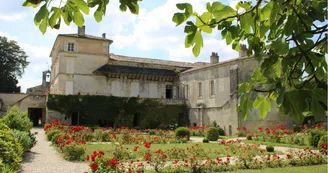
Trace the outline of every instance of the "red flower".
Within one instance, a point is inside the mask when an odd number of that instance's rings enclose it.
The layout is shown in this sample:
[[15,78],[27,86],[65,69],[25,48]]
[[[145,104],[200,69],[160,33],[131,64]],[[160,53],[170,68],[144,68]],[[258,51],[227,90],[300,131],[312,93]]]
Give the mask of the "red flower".
[[147,153],[144,157],[144,160],[149,161],[151,161],[151,155]]
[[146,142],[145,140],[144,144],[145,148],[150,148],[151,144],[150,142]]
[[134,149],[134,151],[138,151],[139,146],[135,146]]
[[87,155],[86,158],[87,161],[89,161],[89,155]]
[[137,170],[136,173],[142,173],[142,171],[141,170]]
[[101,155],[104,155],[104,152],[100,150],[98,153]]
[[98,168],[98,164],[92,163],[90,166],[93,171],[96,171]]
[[237,131],[240,131],[242,129],[238,128],[237,127]]
[[114,167],[120,163],[121,162],[119,162],[114,158],[112,158],[112,159],[108,161],[109,165],[111,165],[111,167]]

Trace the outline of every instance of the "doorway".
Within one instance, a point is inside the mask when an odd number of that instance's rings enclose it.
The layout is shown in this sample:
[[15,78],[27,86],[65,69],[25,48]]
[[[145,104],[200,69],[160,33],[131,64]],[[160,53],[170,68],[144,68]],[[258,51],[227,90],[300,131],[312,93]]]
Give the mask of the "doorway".
[[28,108],[28,115],[33,124],[33,126],[41,126],[42,124],[42,120],[43,108]]
[[166,99],[172,99],[173,97],[173,90],[172,87],[173,89],[172,85],[166,85]]

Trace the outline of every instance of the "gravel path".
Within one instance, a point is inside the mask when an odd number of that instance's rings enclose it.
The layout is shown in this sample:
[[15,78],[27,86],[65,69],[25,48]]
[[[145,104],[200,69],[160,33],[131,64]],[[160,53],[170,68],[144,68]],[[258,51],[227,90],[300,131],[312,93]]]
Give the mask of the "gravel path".
[[55,149],[54,147],[50,146],[52,142],[46,141],[46,137],[43,128],[33,128],[31,132],[38,132],[37,137],[36,135],[37,142],[36,146],[32,147],[31,152],[26,153],[23,160],[22,167],[22,173],[82,173],[86,171],[90,172],[89,167],[87,163],[79,162],[72,162],[64,160]]

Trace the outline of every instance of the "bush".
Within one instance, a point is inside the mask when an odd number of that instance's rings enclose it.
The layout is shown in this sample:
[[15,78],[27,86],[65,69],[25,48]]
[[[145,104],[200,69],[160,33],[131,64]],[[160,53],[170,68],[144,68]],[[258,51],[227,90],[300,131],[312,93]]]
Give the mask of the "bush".
[[23,148],[24,152],[30,150],[32,148],[33,144],[32,140],[29,133],[28,133],[24,131],[19,131],[14,129],[12,130],[11,131],[13,135],[15,139],[16,138]]
[[266,146],[267,153],[268,152],[273,152],[274,151],[274,147],[271,145],[270,145]]
[[328,144],[328,135],[325,135],[321,137],[318,143],[318,148],[320,149],[323,143],[324,144]]
[[308,141],[309,139],[309,144],[314,147],[318,147],[318,143],[319,143],[321,137],[325,135],[325,131],[324,130],[319,128],[317,128],[309,130],[308,134],[309,136]]
[[150,130],[149,133],[149,135],[155,135],[156,134],[155,130]]
[[[9,128],[1,121],[0,122],[0,126],[4,128],[0,129],[0,150],[1,150],[0,154],[0,158],[2,158],[2,164],[3,169],[6,168],[6,170],[13,170],[13,172],[17,172],[19,169],[19,163],[20,163],[22,159],[23,149],[21,145],[18,141],[13,135]],[[3,171],[2,169],[1,173]]]
[[11,129],[14,129],[22,131],[30,132],[33,126],[33,124],[28,117],[26,112],[21,112],[17,106],[13,106],[15,107],[11,107],[5,115],[4,114],[3,120],[6,125]]
[[219,135],[221,136],[225,136],[225,132],[224,129],[219,127],[218,129],[219,131]]
[[49,130],[47,134],[46,132],[46,134],[48,141],[51,141],[53,136],[56,134],[58,134],[63,133],[59,130],[51,130],[50,132]]
[[207,139],[210,141],[217,141],[219,137],[219,129],[214,127],[210,127],[207,132]]
[[204,140],[203,138],[203,143],[209,143],[209,140],[205,138]]
[[65,135],[61,132],[59,133],[55,133],[53,136],[52,134],[51,141],[53,144],[56,144],[56,141],[57,137]]
[[75,143],[77,142],[73,142],[68,145],[64,145],[62,148],[62,151],[64,155],[64,158],[71,161],[74,160],[80,160],[84,159],[85,154],[86,150],[84,146],[81,144]]
[[187,137],[189,140],[190,134],[190,130],[188,128],[184,127],[180,127],[176,129],[175,132],[175,136],[178,137],[183,137],[181,138]]
[[293,129],[294,132],[301,132],[301,127],[297,126],[296,125]]
[[249,133],[246,138],[248,139],[246,140],[252,140],[252,137]]
[[103,130],[99,129],[95,129],[97,130],[94,130],[93,135],[93,140],[98,142],[102,142],[103,140]]

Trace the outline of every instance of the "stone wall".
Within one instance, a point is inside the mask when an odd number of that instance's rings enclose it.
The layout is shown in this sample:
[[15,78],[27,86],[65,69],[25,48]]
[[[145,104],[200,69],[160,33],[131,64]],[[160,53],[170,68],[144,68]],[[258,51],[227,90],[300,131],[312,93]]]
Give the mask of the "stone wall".
[[47,109],[46,123],[51,123],[52,120],[58,120],[68,124],[71,124],[71,118],[65,117],[65,115],[60,113],[59,112]]

